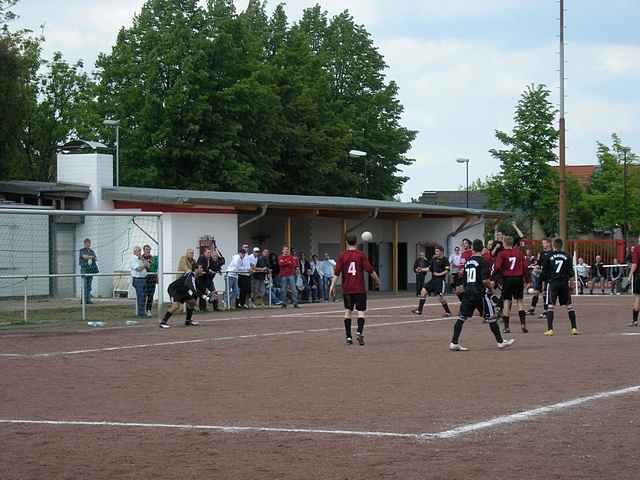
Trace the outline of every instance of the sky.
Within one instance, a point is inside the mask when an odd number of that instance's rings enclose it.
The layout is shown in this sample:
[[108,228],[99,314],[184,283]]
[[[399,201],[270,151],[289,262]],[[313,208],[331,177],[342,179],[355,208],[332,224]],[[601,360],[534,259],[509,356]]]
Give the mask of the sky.
[[[495,138],[495,130],[511,131],[514,108],[526,85],[540,83],[549,86],[554,104],[559,104],[559,4],[557,0],[301,0],[288,0],[286,8],[290,21],[296,21],[304,9],[318,3],[332,15],[348,9],[358,24],[364,24],[388,64],[387,77],[396,81],[400,88],[400,99],[405,108],[402,125],[419,132],[408,156],[416,161],[403,172],[411,179],[405,184],[401,198],[406,201],[418,197],[423,191],[457,189],[465,184],[465,166],[456,163],[456,158],[469,158],[470,181],[497,173],[500,165],[487,151],[500,147]],[[618,133],[626,145],[640,151],[640,40],[636,30],[640,20],[640,0],[566,0],[566,78],[567,160],[569,164],[592,164],[597,162],[595,154],[597,142],[610,142],[611,133]],[[17,24],[40,32],[41,24],[46,38],[44,53],[46,57],[59,49],[70,62],[82,58],[91,69],[99,52],[109,53],[121,26],[129,26],[145,0],[20,0],[14,10],[21,17]],[[246,7],[248,0],[234,0],[239,11]],[[268,6],[271,11],[277,3],[270,1]]]

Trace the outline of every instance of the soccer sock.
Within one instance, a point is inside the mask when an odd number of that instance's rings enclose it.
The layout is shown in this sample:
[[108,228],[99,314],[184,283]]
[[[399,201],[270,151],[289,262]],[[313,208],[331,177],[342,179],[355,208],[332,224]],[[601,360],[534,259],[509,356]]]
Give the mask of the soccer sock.
[[452,342],[454,344],[458,344],[460,336],[462,332],[464,322],[465,321],[460,318],[459,317],[454,325],[454,328]]
[[519,314],[520,323],[524,326],[526,323],[526,314],[525,310],[519,310],[518,314]]
[[191,308],[187,308],[186,315],[186,322],[191,322],[192,316],[194,311],[195,310]]
[[494,321],[489,323],[489,327],[491,331],[494,335],[496,340],[499,344],[503,342],[503,338],[502,336],[497,322]]
[[363,318],[358,318],[357,321],[357,332],[359,335],[363,335],[363,331],[365,322],[365,319]]
[[502,319],[503,319],[504,327],[505,329],[509,329],[509,317],[507,316],[503,316]]
[[351,318],[345,318],[344,321],[345,331],[347,339],[352,337],[351,330],[351,325],[352,323]]
[[172,313],[168,311],[167,311],[163,317],[161,323],[166,324],[171,316],[172,316]]
[[639,311],[634,309],[633,312],[633,323],[638,323]]
[[463,296],[463,294],[462,293],[458,293],[456,294],[460,302],[461,300],[462,302]]
[[445,300],[442,304],[444,310],[446,314],[451,314],[451,312],[447,302]]
[[548,309],[546,313],[547,321],[547,326],[548,330],[553,330],[554,314],[554,310],[552,309]]
[[423,311],[424,306],[426,302],[426,299],[422,298],[419,300],[418,311],[420,313],[424,312]]
[[531,304],[531,308],[534,309],[535,309],[538,303],[539,298],[539,294],[535,294],[532,298]]
[[576,314],[575,310],[569,310],[568,312],[569,320],[570,318],[571,328],[573,329],[577,329]]

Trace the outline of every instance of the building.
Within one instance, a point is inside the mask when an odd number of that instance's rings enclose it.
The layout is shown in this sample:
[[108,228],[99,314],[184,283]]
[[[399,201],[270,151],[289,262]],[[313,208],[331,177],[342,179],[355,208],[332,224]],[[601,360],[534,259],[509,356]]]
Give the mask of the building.
[[[76,209],[88,212],[131,212],[131,217],[80,216],[76,223],[67,223],[72,231],[70,262],[64,266],[77,272],[77,253],[85,237],[93,239],[102,273],[125,270],[132,246],[149,242],[156,251],[162,245],[162,271],[175,272],[178,260],[188,247],[195,249],[214,238],[228,261],[241,243],[270,248],[278,253],[283,245],[290,245],[298,251],[336,256],[342,250],[345,233],[371,231],[375,240],[364,247],[382,278],[382,290],[395,291],[412,288],[415,278],[412,269],[418,250],[429,250],[440,244],[448,251],[465,237],[483,238],[485,220],[506,217],[507,213],[478,208],[351,198],[227,192],[172,190],[113,186],[113,157],[88,143],[81,149],[65,149],[58,156],[58,183],[37,186],[41,192],[61,192],[63,202],[54,204],[57,209],[71,204],[65,193],[77,193],[81,208],[75,203]],[[109,296],[113,289],[112,281],[101,278],[94,290],[100,295]],[[59,254],[51,253],[50,273],[59,272]],[[0,187],[0,194],[18,189],[18,182],[5,182]],[[133,217],[138,212],[160,212],[161,220],[151,217]],[[79,282],[75,283],[75,295],[79,291]],[[0,215],[5,222],[10,215]],[[217,283],[217,288],[222,289],[224,283]]]

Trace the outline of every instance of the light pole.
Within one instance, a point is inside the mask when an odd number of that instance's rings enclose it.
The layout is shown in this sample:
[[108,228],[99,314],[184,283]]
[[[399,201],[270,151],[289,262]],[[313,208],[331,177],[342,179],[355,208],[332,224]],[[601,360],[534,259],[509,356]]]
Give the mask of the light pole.
[[116,144],[115,142],[116,150],[116,179],[115,184],[117,188],[119,185],[119,129],[120,121],[118,120],[105,119],[103,122],[103,125],[115,129],[116,135]]
[[625,256],[627,255],[628,237],[628,204],[627,195],[628,161],[627,155],[629,150],[628,148],[624,148],[623,151],[623,212],[623,236],[625,252]]
[[364,171],[365,197],[366,197],[368,193],[368,189],[367,166],[367,156],[368,156],[367,152],[365,152],[357,150],[352,150],[350,151],[349,152],[349,156],[353,158],[363,158],[364,160]]
[[466,164],[466,208],[469,208],[469,161],[471,161],[467,158],[459,158],[455,161],[460,164]]

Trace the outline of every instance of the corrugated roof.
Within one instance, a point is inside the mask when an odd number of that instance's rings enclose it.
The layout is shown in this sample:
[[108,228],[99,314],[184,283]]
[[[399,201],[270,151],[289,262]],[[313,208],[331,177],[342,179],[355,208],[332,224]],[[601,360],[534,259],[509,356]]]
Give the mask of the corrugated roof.
[[125,187],[103,188],[102,195],[104,200],[131,201],[148,203],[169,204],[201,204],[228,206],[252,206],[259,207],[265,205],[277,208],[300,208],[350,210],[377,209],[386,212],[420,213],[442,215],[483,215],[487,217],[501,217],[508,216],[508,212],[480,209],[471,209],[425,204],[375,200],[347,197],[314,196],[252,193],[179,190]]

